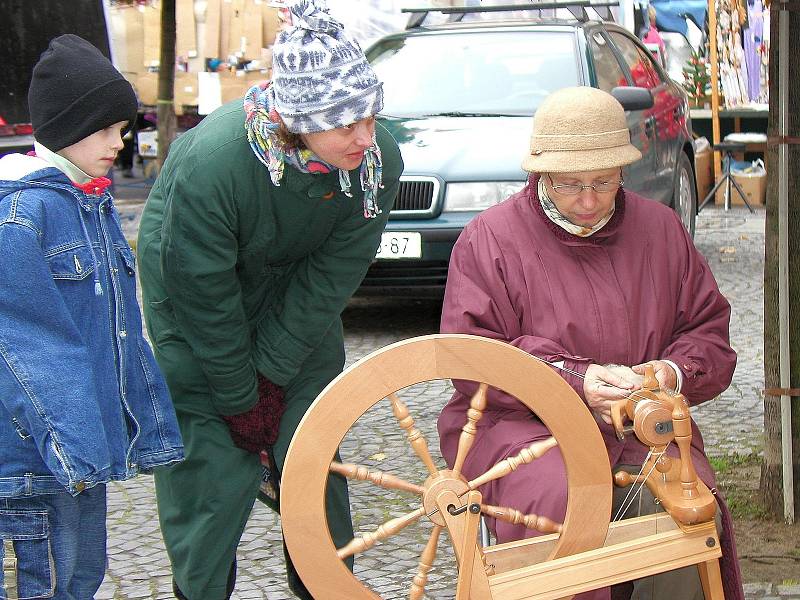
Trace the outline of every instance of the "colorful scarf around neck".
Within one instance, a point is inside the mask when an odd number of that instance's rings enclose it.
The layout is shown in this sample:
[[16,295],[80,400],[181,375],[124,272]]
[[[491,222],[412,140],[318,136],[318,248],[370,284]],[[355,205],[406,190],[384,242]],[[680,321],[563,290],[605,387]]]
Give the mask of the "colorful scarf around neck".
[[[258,160],[267,167],[273,184],[279,187],[286,163],[303,173],[320,174],[330,173],[337,168],[325,162],[309,149],[299,149],[287,146],[277,134],[281,126],[281,120],[275,108],[274,92],[271,82],[265,82],[249,89],[244,99],[244,108],[246,115],[245,128],[250,146]],[[365,218],[373,218],[382,212],[377,201],[378,190],[382,188],[382,159],[380,149],[373,133],[372,144],[365,152],[360,168],[360,180],[364,196],[363,205]],[[340,187],[342,192],[351,197],[349,172],[338,168]]]

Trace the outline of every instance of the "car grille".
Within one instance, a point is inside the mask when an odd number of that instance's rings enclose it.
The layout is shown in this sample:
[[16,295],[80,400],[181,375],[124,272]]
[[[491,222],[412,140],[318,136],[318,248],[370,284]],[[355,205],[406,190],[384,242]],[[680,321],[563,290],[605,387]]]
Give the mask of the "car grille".
[[441,261],[403,260],[393,260],[389,261],[375,261],[370,267],[356,295],[366,296],[401,295],[407,297],[434,297],[442,295],[447,278],[448,270],[448,264],[446,260]]
[[401,176],[399,190],[395,200],[394,208],[391,214],[395,216],[404,218],[415,217],[433,217],[438,206],[439,182],[435,177],[413,176]]

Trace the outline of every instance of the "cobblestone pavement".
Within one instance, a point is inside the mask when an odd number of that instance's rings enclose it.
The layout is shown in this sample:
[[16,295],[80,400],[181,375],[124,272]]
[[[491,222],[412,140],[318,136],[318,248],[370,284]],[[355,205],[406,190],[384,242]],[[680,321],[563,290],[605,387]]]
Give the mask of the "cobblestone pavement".
[[[732,339],[740,358],[731,388],[718,399],[694,411],[710,454],[749,453],[760,450],[762,431],[763,345],[762,326],[764,210],[752,215],[736,208],[727,213],[710,206],[699,215],[695,243],[707,258],[721,288],[733,306]],[[158,527],[152,478],[145,476],[132,481],[109,486],[109,567],[98,598],[172,598],[170,569]],[[438,302],[356,300],[344,314],[348,364],[391,342],[436,331],[438,324]],[[239,574],[233,598],[281,600],[293,598],[285,584],[279,520],[259,502],[254,509],[238,551]],[[342,443],[342,459],[385,471],[415,482],[423,481],[427,472],[409,448],[403,431],[398,427],[387,403],[379,403],[361,418]],[[356,559],[356,575],[384,598],[405,598],[430,528],[417,523]],[[400,493],[379,493],[375,486],[359,482],[350,486],[356,532],[373,531],[380,523],[416,509],[415,499]],[[401,393],[440,465],[434,419],[449,396],[449,383],[438,381],[415,385]],[[436,567],[431,573],[427,590],[429,598],[453,598],[455,570],[445,536],[441,538]],[[800,587],[761,583],[747,585],[747,600],[800,600]],[[122,201],[120,205],[125,227],[135,231],[138,210]]]
[[702,430],[707,451],[710,455],[731,454],[749,454],[763,447],[763,391],[764,386],[763,363],[763,282],[765,210],[761,209],[753,216],[744,208],[734,208],[727,212],[719,208],[709,206],[698,217],[695,244],[706,258],[718,282],[720,289],[732,305],[731,330],[731,343],[738,355],[738,361],[732,384],[717,400],[706,403],[694,409],[693,415]]

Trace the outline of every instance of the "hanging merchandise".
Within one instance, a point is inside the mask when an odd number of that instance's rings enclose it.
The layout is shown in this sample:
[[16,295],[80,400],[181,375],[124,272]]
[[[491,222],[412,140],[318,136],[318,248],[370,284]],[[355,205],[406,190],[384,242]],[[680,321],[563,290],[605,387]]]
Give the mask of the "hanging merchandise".
[[769,15],[764,0],[717,0],[717,26],[716,33],[720,88],[725,106],[729,108],[756,103],[768,103],[768,34],[765,35],[769,26]]
[[759,74],[758,78],[749,78],[753,86],[750,90],[751,101],[761,104],[769,104],[769,39],[770,21],[769,0],[760,1],[755,0],[753,7],[749,9],[750,26],[749,31],[744,31],[745,40],[751,39],[756,51],[753,67]]
[[749,99],[753,101],[757,100],[760,90],[760,59],[758,47],[761,42],[763,27],[763,21],[762,14],[763,12],[761,0],[747,0],[748,20],[748,27],[743,30],[743,40],[745,59],[747,66],[748,76],[747,80]]
[[749,96],[746,83],[747,77],[746,73],[747,67],[744,58],[744,50],[741,43],[740,16],[737,0],[717,0],[717,40],[719,68],[719,76],[726,107],[733,107],[749,103]]

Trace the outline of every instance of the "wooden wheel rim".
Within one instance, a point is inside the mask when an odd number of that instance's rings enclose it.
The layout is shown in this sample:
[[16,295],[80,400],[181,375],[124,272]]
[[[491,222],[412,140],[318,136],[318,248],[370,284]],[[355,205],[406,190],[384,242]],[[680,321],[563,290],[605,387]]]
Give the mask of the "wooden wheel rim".
[[568,499],[562,533],[549,559],[573,554],[601,546],[606,536],[611,509],[611,469],[601,434],[590,412],[568,384],[548,367],[521,350],[506,343],[477,336],[441,334],[413,338],[389,345],[363,358],[344,371],[323,390],[301,421],[290,443],[281,481],[281,514],[284,537],[291,557],[306,586],[315,597],[330,599],[381,598],[360,582],[338,557],[328,529],[324,500],[329,464],[342,440],[355,422],[375,404],[397,390],[426,381],[441,379],[462,379],[482,382],[513,395],[534,411],[558,441],[567,471]]

